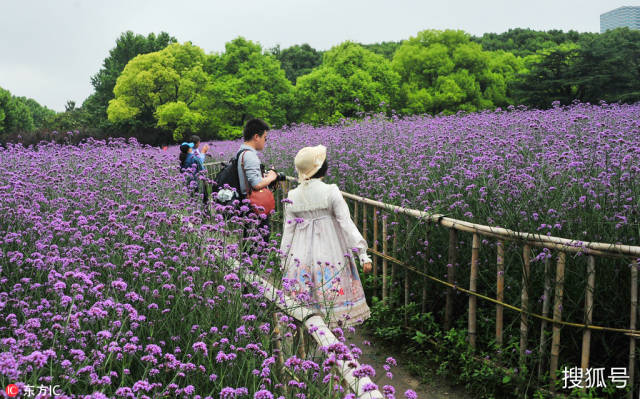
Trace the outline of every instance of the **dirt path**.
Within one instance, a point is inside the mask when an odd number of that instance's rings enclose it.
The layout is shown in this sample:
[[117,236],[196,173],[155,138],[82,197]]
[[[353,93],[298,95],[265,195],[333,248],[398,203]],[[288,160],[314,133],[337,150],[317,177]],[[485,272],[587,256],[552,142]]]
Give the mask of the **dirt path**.
[[[398,399],[404,399],[404,394],[406,390],[410,389],[416,392],[419,399],[470,399],[472,398],[459,387],[453,388],[449,386],[442,379],[435,377],[427,384],[423,383],[409,372],[402,357],[390,352],[389,349],[384,347],[372,337],[368,335],[366,330],[357,329],[355,334],[348,339],[348,343],[352,343],[359,347],[363,352],[359,360],[361,363],[368,364],[374,367],[376,371],[376,376],[372,378],[373,382],[378,385],[381,393],[384,385],[392,385],[396,392],[395,397]],[[397,360],[398,366],[390,368],[393,375],[393,379],[387,378],[386,373],[383,367],[388,356],[392,356]],[[363,341],[369,341],[371,345],[364,345]]]

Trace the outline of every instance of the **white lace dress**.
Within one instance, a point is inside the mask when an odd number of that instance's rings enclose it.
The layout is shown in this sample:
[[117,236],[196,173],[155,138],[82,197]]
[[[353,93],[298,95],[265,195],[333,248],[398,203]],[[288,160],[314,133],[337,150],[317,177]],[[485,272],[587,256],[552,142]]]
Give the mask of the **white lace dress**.
[[289,294],[305,302],[328,318],[330,327],[340,326],[345,327],[360,323],[370,316],[354,257],[358,256],[361,263],[371,262],[366,252],[367,244],[351,219],[349,209],[337,186],[326,184],[319,179],[312,179],[304,182],[289,192],[287,202],[284,208],[284,227],[281,245],[283,255],[284,275],[283,283]]

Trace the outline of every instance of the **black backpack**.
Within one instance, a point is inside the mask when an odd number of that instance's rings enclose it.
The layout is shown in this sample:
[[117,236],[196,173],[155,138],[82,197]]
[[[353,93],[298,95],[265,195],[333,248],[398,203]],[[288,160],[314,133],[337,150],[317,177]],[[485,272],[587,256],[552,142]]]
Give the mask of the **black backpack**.
[[[212,191],[217,193],[216,197],[218,202],[225,205],[230,203],[236,199],[242,199],[242,195],[240,189],[238,170],[238,162],[240,155],[244,152],[249,150],[245,149],[241,149],[234,158],[231,158],[228,163],[223,163],[223,169],[214,177],[215,185]],[[225,189],[225,184],[231,188],[229,189]]]

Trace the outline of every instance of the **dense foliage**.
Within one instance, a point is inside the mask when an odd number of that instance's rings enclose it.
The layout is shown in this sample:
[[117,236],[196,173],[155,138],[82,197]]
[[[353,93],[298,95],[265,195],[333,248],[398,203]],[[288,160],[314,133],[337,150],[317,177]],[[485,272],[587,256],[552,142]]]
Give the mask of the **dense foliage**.
[[128,31],[121,34],[116,41],[116,46],[109,51],[109,56],[103,60],[102,68],[91,79],[91,83],[94,88],[94,93],[87,98],[82,106],[88,113],[88,123],[93,127],[112,130],[126,128],[126,126],[114,126],[107,120],[107,109],[110,100],[114,99],[114,90],[117,79],[121,74],[129,61],[141,54],[145,54],[162,50],[170,44],[178,41],[165,32],[157,34],[151,33],[145,36]]
[[403,101],[400,105],[402,114],[444,113],[451,114],[460,110],[469,112],[509,105],[513,102],[508,96],[507,84],[522,68],[522,62],[510,53],[501,52],[493,54],[482,50],[481,46],[470,41],[470,36],[462,31],[431,31],[424,31],[404,42],[397,51],[392,62],[394,70],[399,73],[402,78]]
[[55,116],[55,112],[41,105],[32,99],[23,97],[17,97],[13,95],[7,90],[0,87],[0,142],[9,137],[13,134],[28,133],[43,129],[47,126],[48,121]]
[[[202,72],[190,71],[187,77],[182,70],[172,77],[164,75],[175,67],[162,64],[168,60],[165,48],[177,40],[164,32],[145,36],[126,31],[119,37],[100,71],[90,79],[96,91],[79,107],[69,107],[65,112],[45,118],[30,105],[0,103],[0,109],[7,115],[2,127],[6,133],[21,133],[23,142],[38,142],[26,133],[33,131],[82,131],[101,138],[111,135],[133,136],[146,143],[160,144],[178,140],[185,135],[196,132],[204,137],[227,139],[238,137],[243,122],[251,117],[261,117],[276,127],[302,122],[316,125],[336,123],[341,117],[360,118],[367,113],[380,111],[405,115],[468,112],[518,105],[547,110],[555,101],[568,106],[576,100],[596,104],[600,101],[631,103],[640,100],[640,32],[623,28],[608,31],[602,34],[554,30],[544,32],[518,28],[500,34],[488,33],[478,38],[456,30],[425,30],[403,41],[366,44],[344,42],[327,51],[319,51],[306,44],[264,50],[258,43],[239,37],[226,44],[225,52],[207,55],[201,49],[192,61],[178,61],[200,65]],[[144,106],[130,104],[132,88],[147,93],[164,93]],[[128,63],[135,64],[138,72],[147,75],[143,82],[153,82],[153,87],[143,87],[124,72]],[[111,118],[107,119],[107,106],[115,97],[118,77],[123,79]],[[147,55],[145,63],[135,58],[140,55]],[[181,46],[198,47],[188,42]]]
[[270,51],[280,63],[285,72],[287,78],[295,85],[298,77],[308,74],[322,63],[322,53],[311,47],[308,43],[300,45],[295,45],[281,50],[279,45],[272,49]]
[[355,43],[346,42],[324,53],[322,65],[309,74],[298,78],[297,84],[295,88],[296,108],[299,113],[299,120],[316,124],[327,123],[337,123],[340,119],[356,117],[362,112],[376,112],[382,105],[395,103],[398,96],[400,76],[392,70],[389,61]]

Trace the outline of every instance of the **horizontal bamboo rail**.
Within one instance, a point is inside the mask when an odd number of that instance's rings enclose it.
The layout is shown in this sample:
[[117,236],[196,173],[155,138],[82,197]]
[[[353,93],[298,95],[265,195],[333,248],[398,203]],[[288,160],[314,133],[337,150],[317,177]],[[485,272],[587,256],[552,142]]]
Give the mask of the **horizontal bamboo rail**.
[[[427,221],[439,224],[441,226],[471,233],[478,233],[485,236],[510,240],[520,240],[527,244],[542,247],[576,253],[581,252],[595,255],[615,257],[620,256],[633,256],[640,257],[640,246],[581,241],[552,236],[515,231],[503,228],[477,224],[447,217],[441,214],[434,214],[384,203],[342,191],[344,197],[358,202],[395,213],[403,213]],[[287,180],[297,183],[297,178],[287,176]],[[222,162],[212,162],[204,164],[215,166]]]
[[551,236],[513,231],[508,229],[477,224],[446,217],[440,214],[432,214],[425,212],[388,204],[348,193],[342,191],[343,197],[396,213],[402,213],[413,216],[419,219],[439,224],[441,226],[471,233],[475,233],[494,238],[499,238],[507,240],[518,240],[533,245],[575,253],[580,252],[603,256],[640,256],[640,246],[623,245],[581,241]]

